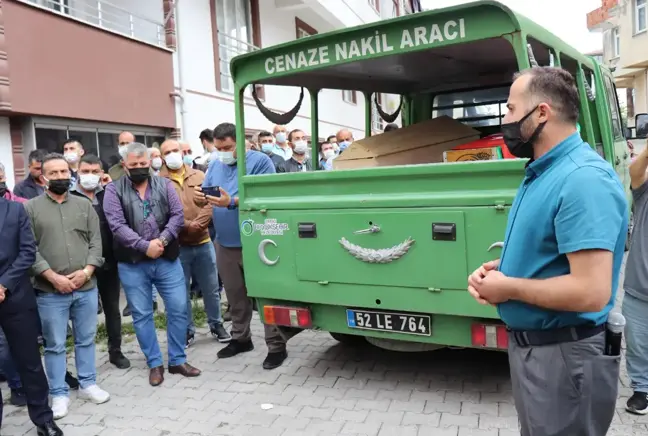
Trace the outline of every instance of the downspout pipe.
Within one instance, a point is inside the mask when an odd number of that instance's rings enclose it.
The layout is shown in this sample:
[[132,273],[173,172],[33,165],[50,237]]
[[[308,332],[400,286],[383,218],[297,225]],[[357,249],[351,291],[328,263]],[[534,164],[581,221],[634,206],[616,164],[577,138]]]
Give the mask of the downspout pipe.
[[180,102],[179,104],[180,108],[180,119],[177,123],[181,130],[181,135],[186,141],[188,132],[186,118],[186,90],[183,73],[184,65],[182,57],[182,49],[179,24],[180,24],[180,17],[178,4],[178,0],[174,0],[173,4],[175,19],[176,43],[176,57],[177,65],[178,83],[180,90],[180,96],[179,94]]

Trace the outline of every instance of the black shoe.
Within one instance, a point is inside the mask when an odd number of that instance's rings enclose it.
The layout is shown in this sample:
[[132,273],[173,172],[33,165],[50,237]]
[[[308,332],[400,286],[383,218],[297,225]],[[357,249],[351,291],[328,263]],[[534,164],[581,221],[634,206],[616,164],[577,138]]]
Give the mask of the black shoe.
[[124,317],[128,317],[132,315],[132,313],[130,307],[128,305],[123,309],[122,316]]
[[37,426],[37,436],[64,436],[63,431],[53,422],[55,421],[51,421],[41,426]]
[[78,379],[73,376],[69,371],[66,371],[65,380],[71,390],[78,390],[79,388],[79,384]]
[[222,324],[217,324],[214,328],[210,329],[211,331],[211,335],[221,343],[229,343],[232,339],[230,334],[225,329]]
[[21,389],[11,389],[10,403],[15,406],[18,407],[23,407],[27,405],[27,401],[26,396],[23,390]]
[[0,374],[0,383],[5,382],[7,382],[7,379],[5,375],[1,373]]
[[251,340],[244,342],[240,342],[236,340],[231,340],[227,346],[218,351],[217,356],[219,358],[229,358],[234,356],[240,353],[251,351],[255,348]]
[[277,368],[282,365],[287,357],[287,351],[283,349],[283,351],[268,353],[262,365],[264,369],[269,370]]
[[99,301],[97,313],[99,315],[103,313],[103,308],[101,302]]
[[186,340],[185,349],[189,348],[194,342],[195,340],[195,335],[188,332],[187,335]]
[[643,392],[634,392],[633,396],[628,399],[626,406],[626,410],[631,413],[640,415],[644,415],[648,414],[648,394]]
[[119,369],[126,369],[131,366],[130,361],[124,355],[120,350],[109,351],[109,362],[116,366]]
[[153,303],[153,311],[155,314],[158,310],[158,303],[159,302],[155,301]]

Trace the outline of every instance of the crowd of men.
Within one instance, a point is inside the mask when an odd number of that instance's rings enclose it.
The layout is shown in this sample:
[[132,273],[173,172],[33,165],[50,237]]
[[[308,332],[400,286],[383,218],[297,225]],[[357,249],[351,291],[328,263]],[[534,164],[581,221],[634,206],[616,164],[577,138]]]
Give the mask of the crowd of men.
[[[234,124],[226,123],[200,133],[204,154],[194,159],[189,143],[168,138],[156,149],[136,142],[133,133],[123,131],[118,138],[119,162],[108,166],[76,140],[65,141],[59,153],[36,150],[29,154],[27,177],[11,192],[6,186],[4,168],[0,166],[0,217],[6,217],[1,228],[5,250],[0,249],[0,371],[9,383],[12,405],[27,406],[39,435],[63,435],[53,421],[68,415],[70,389],[79,389],[79,397],[98,405],[107,402],[111,395],[98,386],[95,359],[95,339],[98,313],[105,313],[109,361],[120,369],[130,368],[130,361],[122,352],[122,316],[132,315],[136,336],[149,368],[149,382],[154,387],[164,382],[165,365],[156,336],[154,320],[158,294],[164,303],[167,322],[168,353],[167,371],[193,378],[202,372],[187,362],[185,349],[193,343],[195,334],[191,300],[192,293],[202,296],[211,334],[218,342],[228,344],[216,354],[224,359],[253,349],[250,326],[254,307],[246,291],[238,217],[238,196],[236,130]],[[301,129],[287,130],[285,126],[275,126],[272,133],[263,130],[247,145],[247,175],[315,170],[306,135]],[[344,128],[318,145],[318,169],[332,170],[332,161],[351,144],[354,135]],[[286,342],[292,333],[281,332],[273,326],[265,326],[265,338],[269,351],[261,366],[271,370],[281,365],[287,357]],[[76,377],[67,370],[66,340],[73,337]],[[221,291],[226,290],[232,332],[225,330],[221,308]],[[204,195],[201,186],[220,186],[220,195]],[[127,307],[120,313],[120,289],[126,295]],[[39,342],[43,346],[44,368],[41,362]]]

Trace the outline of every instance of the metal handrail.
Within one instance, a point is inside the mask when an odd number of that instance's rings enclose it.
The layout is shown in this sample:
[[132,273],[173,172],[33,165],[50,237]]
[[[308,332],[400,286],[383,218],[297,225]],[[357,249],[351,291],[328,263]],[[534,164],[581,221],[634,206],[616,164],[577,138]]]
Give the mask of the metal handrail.
[[103,0],[74,0],[72,7],[67,0],[17,0],[26,3],[35,5],[57,14],[70,17],[147,43],[159,46],[165,46],[165,31],[163,23],[135,14],[127,10]]

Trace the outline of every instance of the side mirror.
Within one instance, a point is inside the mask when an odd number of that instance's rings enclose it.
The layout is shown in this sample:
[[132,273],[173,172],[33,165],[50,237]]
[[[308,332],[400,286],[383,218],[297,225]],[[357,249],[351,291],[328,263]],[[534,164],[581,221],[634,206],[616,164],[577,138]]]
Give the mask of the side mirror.
[[626,127],[625,130],[625,138],[629,139],[633,138],[633,129],[635,128],[630,127]]
[[648,138],[648,113],[642,113],[640,114],[636,114],[635,119],[635,138],[644,139]]

